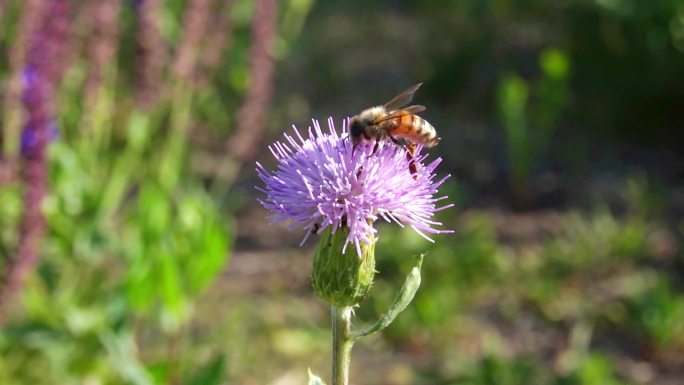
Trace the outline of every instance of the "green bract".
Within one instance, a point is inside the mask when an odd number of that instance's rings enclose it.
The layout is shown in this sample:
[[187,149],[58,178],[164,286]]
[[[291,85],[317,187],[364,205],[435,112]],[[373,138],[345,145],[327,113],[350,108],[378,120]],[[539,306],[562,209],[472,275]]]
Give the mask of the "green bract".
[[312,277],[312,285],[316,294],[322,299],[335,306],[352,306],[358,304],[369,292],[373,283],[375,272],[375,237],[369,244],[361,243],[361,249],[362,255],[358,255],[356,248],[350,248],[343,253],[343,248],[349,233],[349,228],[343,227],[338,229],[332,234],[328,229],[322,234],[315,253]]

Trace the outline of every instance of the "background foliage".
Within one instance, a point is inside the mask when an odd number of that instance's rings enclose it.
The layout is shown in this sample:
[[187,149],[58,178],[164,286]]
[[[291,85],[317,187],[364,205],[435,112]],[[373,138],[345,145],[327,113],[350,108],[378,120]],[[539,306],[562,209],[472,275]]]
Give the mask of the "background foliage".
[[[311,118],[342,118],[388,98],[412,83],[425,82],[416,98],[444,140],[433,152],[446,160],[440,172],[454,175],[444,190],[458,206],[438,218],[458,232],[429,244],[413,233],[384,225],[378,247],[378,282],[358,315],[368,320],[387,307],[413,261],[410,256],[426,251],[423,285],[412,305],[383,334],[357,345],[351,370],[355,384],[677,384],[684,375],[683,199],[684,7],[678,0],[456,1],[375,1],[317,2],[293,0],[278,2],[270,24],[274,1],[106,1],[71,2],[67,66],[56,97],[58,138],[49,145],[49,190],[42,206],[48,229],[40,244],[40,261],[12,303],[0,337],[0,384],[220,384],[303,384],[307,365],[320,374],[328,371],[329,330],[327,309],[312,296],[308,281],[314,240],[299,248],[300,234],[269,224],[255,199],[253,161],[272,162],[265,146],[292,123],[305,127]],[[0,5],[0,80],[3,91],[0,173],[0,254],[4,268],[14,257],[20,237],[25,182],[18,150],[25,113],[11,84],[23,72],[20,52],[30,44],[23,26],[28,9],[44,2],[7,0]]]

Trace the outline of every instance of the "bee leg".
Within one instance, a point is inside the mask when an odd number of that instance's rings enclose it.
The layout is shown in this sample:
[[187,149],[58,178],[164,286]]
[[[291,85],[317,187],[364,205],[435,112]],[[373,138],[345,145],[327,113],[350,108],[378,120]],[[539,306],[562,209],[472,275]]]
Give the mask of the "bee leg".
[[410,143],[405,146],[407,152],[406,155],[407,159],[409,162],[409,170],[414,180],[417,180],[417,165],[415,161],[415,157],[414,156],[416,151],[416,147],[414,143]]
[[407,147],[404,144],[392,136],[390,135],[388,135],[391,141],[398,146],[405,149]]
[[371,154],[372,157],[377,151],[379,147],[379,141],[376,140],[373,150]]
[[392,141],[394,143],[398,146],[402,148],[406,151],[406,157],[409,162],[409,170],[414,180],[417,180],[417,165],[414,156],[416,151],[416,147],[415,143],[411,142],[405,143],[401,142],[392,136],[390,134],[389,137]]

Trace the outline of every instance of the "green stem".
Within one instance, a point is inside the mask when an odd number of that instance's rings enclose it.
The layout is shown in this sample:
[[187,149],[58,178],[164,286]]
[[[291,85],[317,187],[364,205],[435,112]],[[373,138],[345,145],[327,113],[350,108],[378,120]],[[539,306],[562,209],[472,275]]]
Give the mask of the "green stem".
[[351,355],[351,350],[353,343],[351,336],[351,326],[352,306],[338,307],[332,304],[331,308],[333,332],[333,351],[332,374],[332,385],[348,385],[349,381],[349,371]]

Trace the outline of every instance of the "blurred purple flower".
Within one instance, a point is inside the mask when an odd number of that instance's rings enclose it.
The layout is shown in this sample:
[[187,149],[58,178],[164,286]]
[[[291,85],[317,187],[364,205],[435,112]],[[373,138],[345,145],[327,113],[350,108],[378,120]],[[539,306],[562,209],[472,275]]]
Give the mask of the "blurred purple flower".
[[46,229],[45,221],[41,209],[41,204],[47,189],[48,176],[46,150],[47,143],[56,133],[55,119],[56,113],[56,91],[67,63],[67,49],[71,29],[70,10],[70,0],[52,0],[48,2],[41,2],[40,8],[36,9],[38,19],[30,32],[29,44],[22,74],[24,84],[22,98],[26,111],[26,122],[21,137],[21,149],[24,160],[22,174],[24,185],[23,198],[24,206],[22,222],[17,245],[16,257],[8,260],[5,265],[3,281],[0,287],[0,324],[6,320],[7,305],[21,288],[26,277],[35,267],[39,259],[40,241]]
[[[21,155],[26,158],[30,157],[38,151],[41,143],[39,137],[42,133],[36,129],[35,126],[27,125],[22,132],[20,145]],[[55,122],[49,124],[46,134],[46,143],[55,140],[59,137],[59,131]]]
[[99,90],[106,77],[108,66],[116,65],[116,57],[119,44],[119,17],[122,0],[101,0],[87,5],[86,11],[89,33],[87,47],[88,70],[84,86],[84,115],[88,116],[95,108],[99,95]]
[[26,66],[22,72],[22,76],[24,84],[24,87],[28,88],[33,86],[36,84],[36,80],[37,76],[36,69],[32,66]]
[[259,0],[255,2],[251,26],[251,44],[249,50],[249,86],[244,100],[237,113],[235,134],[231,137],[228,143],[228,148],[231,154],[241,160],[245,161],[253,158],[264,131],[266,111],[273,95],[275,63],[272,48],[277,37],[278,25],[277,18],[278,4],[277,0]]
[[163,0],[137,0],[133,2],[136,23],[135,32],[135,81],[136,103],[146,109],[153,107],[157,100],[161,86],[161,81],[167,54],[167,45],[161,33]]
[[43,157],[38,154],[44,152],[44,148],[50,139],[55,137],[56,128],[55,123],[50,121],[54,106],[47,98],[54,93],[54,87],[49,80],[46,79],[44,71],[42,72],[34,65],[28,64],[22,72],[23,86],[22,100],[28,112],[27,121],[21,134],[20,149],[21,155],[25,158]]
[[440,158],[423,165],[426,156],[417,151],[415,160],[419,166],[415,180],[409,172],[409,163],[404,150],[391,143],[380,143],[377,152],[373,154],[374,143],[363,143],[354,149],[345,129],[340,135],[336,132],[332,118],[328,119],[329,133],[323,133],[318,122],[314,120],[306,139],[294,128],[297,139],[285,133],[285,142],[277,142],[269,148],[278,162],[278,169],[274,172],[269,171],[257,162],[257,173],[267,187],[257,189],[268,196],[259,202],[266,208],[274,212],[273,218],[276,222],[295,221],[291,227],[300,226],[307,231],[302,244],[313,231],[320,231],[330,226],[332,231],[345,226],[350,230],[343,252],[349,243],[353,243],[361,256],[360,242],[372,243],[377,231],[372,224],[379,218],[404,226],[408,225],[425,238],[432,241],[426,234],[452,233],[454,231],[434,228],[443,224],[431,219],[436,212],[454,206],[450,204],[438,207],[437,202],[444,200],[446,196],[435,198],[438,188],[449,176],[435,181],[435,169],[441,162]]
[[[25,107],[27,120],[21,135],[21,153],[24,158],[36,160],[35,166],[43,162],[45,147],[50,139],[56,138],[56,126],[54,120],[56,113],[56,91],[66,65],[66,48],[71,29],[69,17],[70,2],[66,0],[54,0],[43,5],[39,13],[40,17],[31,34],[26,60],[22,73],[23,88],[21,97]],[[26,180],[29,184],[37,182]]]

